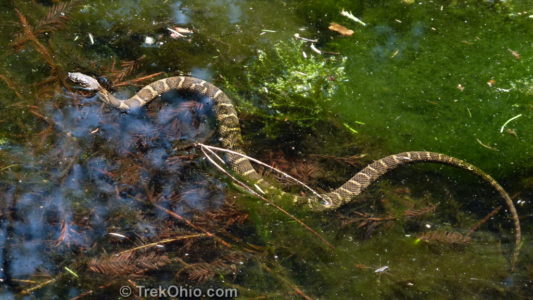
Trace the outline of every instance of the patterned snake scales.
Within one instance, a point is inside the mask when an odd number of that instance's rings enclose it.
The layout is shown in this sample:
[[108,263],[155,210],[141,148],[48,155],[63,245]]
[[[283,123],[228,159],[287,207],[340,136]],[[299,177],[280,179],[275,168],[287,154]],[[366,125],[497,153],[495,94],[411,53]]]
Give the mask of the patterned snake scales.
[[[402,165],[419,162],[431,162],[451,165],[468,171],[480,177],[496,189],[505,202],[514,222],[515,246],[511,265],[516,261],[521,243],[521,230],[518,215],[512,200],[500,184],[489,175],[473,165],[453,157],[438,153],[423,151],[411,151],[388,156],[375,161],[360,171],[338,188],[328,193],[306,197],[295,195],[290,195],[295,203],[308,205],[315,210],[321,210],[334,209],[349,202],[382,176],[389,171]],[[214,108],[222,147],[241,153],[245,153],[241,150],[242,139],[238,116],[233,103],[223,91],[212,84],[200,79],[184,76],[170,77],[156,81],[144,87],[133,96],[126,100],[117,99],[93,78],[81,73],[68,73],[69,80],[81,85],[86,90],[96,91],[100,99],[107,104],[124,111],[129,111],[142,107],[158,96],[170,90],[187,91],[214,99]],[[272,185],[268,184],[253,167],[249,159],[232,153],[226,153],[226,160],[233,170],[257,185],[264,187],[268,190],[275,189]]]

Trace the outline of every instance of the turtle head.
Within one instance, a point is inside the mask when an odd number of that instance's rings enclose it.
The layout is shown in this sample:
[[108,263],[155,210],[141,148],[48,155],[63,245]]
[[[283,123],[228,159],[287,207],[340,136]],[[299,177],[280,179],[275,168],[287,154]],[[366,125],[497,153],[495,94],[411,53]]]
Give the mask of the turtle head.
[[81,89],[83,89],[89,91],[98,91],[102,89],[102,88],[98,81],[94,78],[85,74],[77,72],[69,72],[68,74],[68,78],[73,82],[80,85]]

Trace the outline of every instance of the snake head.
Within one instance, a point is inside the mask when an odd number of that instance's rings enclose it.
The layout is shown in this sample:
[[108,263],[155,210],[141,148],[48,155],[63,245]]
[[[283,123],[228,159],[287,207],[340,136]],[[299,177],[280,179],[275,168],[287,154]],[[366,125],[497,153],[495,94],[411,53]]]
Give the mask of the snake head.
[[77,72],[69,72],[68,74],[68,78],[73,82],[80,85],[81,89],[83,89],[89,91],[98,91],[102,88],[98,81],[94,78],[85,74]]

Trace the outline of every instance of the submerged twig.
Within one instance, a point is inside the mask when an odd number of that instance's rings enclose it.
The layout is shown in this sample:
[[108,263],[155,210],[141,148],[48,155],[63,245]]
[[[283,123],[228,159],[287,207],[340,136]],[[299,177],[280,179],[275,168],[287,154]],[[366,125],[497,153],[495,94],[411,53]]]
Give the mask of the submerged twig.
[[194,224],[185,218],[178,214],[157,204],[152,204],[159,209],[164,211],[171,216],[183,222],[187,225],[193,228],[206,234],[206,236],[212,237],[222,244],[223,245],[229,248],[232,248],[233,246],[221,238],[214,234],[201,227]]
[[[318,238],[330,248],[334,250],[334,246],[330,243],[316,231],[299,219],[294,216],[284,209],[270,200],[261,195],[246,184],[235,177],[228,172],[206,153],[205,150],[209,151],[213,155],[220,161],[224,163],[222,159],[211,149],[208,147],[217,148],[217,147],[209,146],[199,143],[201,151],[203,152],[206,157],[215,167],[228,176],[238,184],[250,192],[250,193],[268,203],[295,221],[309,231]],[[277,169],[270,167],[275,170]]]
[[478,229],[492,217],[498,213],[501,210],[502,206],[498,206],[488,214],[482,219],[473,226],[472,226],[470,230],[467,234],[468,237]]
[[125,81],[114,84],[112,85],[115,87],[130,85],[136,83],[153,78],[158,76],[164,73],[165,72],[158,72],[156,73],[144,76],[130,80]]
[[521,114],[519,114],[509,119],[502,125],[500,129],[500,133],[503,133],[504,129],[510,122],[519,118],[523,115]]
[[[79,4],[79,1],[71,1],[69,2],[64,2],[58,3],[53,6],[48,10],[48,14],[43,18],[37,22],[35,26],[32,30],[35,35],[42,35],[61,28],[67,22],[69,18],[66,14],[74,7]],[[28,41],[32,38],[24,34],[18,34],[10,45],[16,48],[19,48],[24,45]]]
[[195,238],[200,237],[204,237],[208,236],[207,234],[203,233],[199,234],[193,234],[181,236],[173,238],[164,239],[159,241],[143,245],[133,248],[122,251],[116,254],[116,255],[120,255],[126,253],[135,251],[151,247],[157,246],[157,245],[169,243],[181,240]]
[[26,100],[18,90],[15,83],[10,79],[4,75],[0,74],[0,79],[4,81],[8,88],[11,89],[20,100]]
[[34,45],[37,52],[41,54],[41,55],[46,61],[52,70],[55,71],[57,68],[57,66],[53,59],[53,57],[47,49],[37,38],[33,32],[31,27],[28,21],[24,15],[17,9],[14,9],[18,17],[23,30],[24,34],[29,40],[33,42]]
[[277,272],[273,270],[264,263],[261,263],[260,266],[267,271],[273,275],[282,283],[292,289],[295,293],[299,295],[303,298],[307,300],[313,300],[313,298],[309,296],[302,291],[297,285],[293,283],[287,278],[281,275],[280,272]]
[[307,42],[314,43],[318,42],[318,39],[312,39],[301,37],[297,32],[296,34],[295,32],[294,37],[297,39]]
[[25,295],[27,295],[31,293],[56,281],[57,279],[58,278],[54,278],[47,280],[36,285],[27,289],[23,290],[20,294]]
[[482,141],[477,138],[476,137],[476,141],[482,146],[490,150],[495,151],[499,151],[499,149],[489,146],[483,143]]
[[229,153],[243,157],[258,164],[268,168],[292,180],[311,192],[316,196],[325,201],[326,201],[319,193],[304,183],[290,175],[267,164],[261,161],[247,155],[232,150],[203,144],[204,143],[197,143],[200,147],[213,150]]

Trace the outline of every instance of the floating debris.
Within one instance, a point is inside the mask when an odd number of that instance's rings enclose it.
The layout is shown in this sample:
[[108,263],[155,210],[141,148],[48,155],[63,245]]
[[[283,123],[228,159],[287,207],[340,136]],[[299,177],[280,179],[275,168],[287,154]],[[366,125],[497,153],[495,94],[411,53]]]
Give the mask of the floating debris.
[[354,134],[358,134],[359,133],[356,129],[352,128],[349,124],[343,122],[342,124],[351,132]]
[[464,92],[465,87],[461,84],[459,84],[455,87],[458,89],[462,92],[463,90]]
[[144,42],[145,44],[149,45],[153,45],[155,43],[155,39],[153,37],[147,36],[146,35]]
[[69,268],[65,266],[64,269],[69,273],[74,276],[74,277],[79,278],[79,275],[75,272]]
[[108,234],[115,237],[124,238],[122,239],[127,238],[125,235],[118,233],[111,232]]
[[508,128],[504,131],[507,131],[505,132],[515,137],[516,138],[518,138],[518,135],[516,131],[512,129]]
[[344,36],[349,36],[353,35],[354,31],[344,26],[334,22],[331,22],[329,27],[328,28],[328,29],[339,33]]
[[260,35],[263,35],[267,33],[275,33],[278,31],[272,30],[262,29]]
[[318,39],[310,39],[302,37],[297,33],[295,33],[294,36],[297,40],[298,39],[308,42],[314,43],[318,42]]
[[517,59],[521,59],[521,55],[516,51],[513,50],[509,48],[507,50]]
[[169,27],[168,26],[167,30],[170,31],[170,37],[174,39],[185,38],[189,35],[193,33],[193,31],[187,28],[175,26],[171,28]]
[[499,151],[499,149],[489,146],[483,143],[482,141],[477,138],[476,137],[476,141],[482,146],[490,150],[495,151]]
[[511,91],[513,89],[511,88],[507,89],[501,88],[496,88],[496,91],[500,92],[504,92],[507,93]]
[[374,272],[377,273],[381,273],[389,269],[389,266],[385,266],[381,267],[375,270]]
[[313,42],[310,47],[312,51],[313,51],[318,54],[322,54],[322,53],[319,49],[318,50],[315,46]]
[[356,17],[350,12],[343,10],[342,10],[340,14],[354,21],[355,22],[360,24],[364,26],[367,26],[367,24],[363,22],[363,21]]

